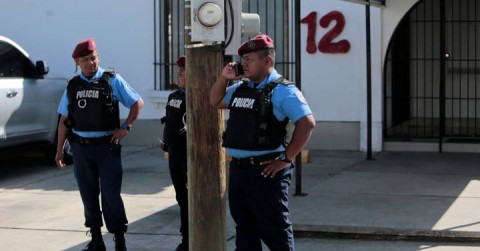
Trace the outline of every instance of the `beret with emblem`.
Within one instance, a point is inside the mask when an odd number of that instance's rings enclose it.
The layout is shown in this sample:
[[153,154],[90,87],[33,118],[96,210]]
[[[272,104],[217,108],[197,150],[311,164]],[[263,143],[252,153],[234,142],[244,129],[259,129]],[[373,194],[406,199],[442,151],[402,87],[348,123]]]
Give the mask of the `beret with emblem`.
[[238,56],[242,56],[247,53],[258,51],[271,48],[274,48],[274,42],[268,35],[263,34],[259,35],[258,35],[252,39],[242,44],[238,50]]
[[180,67],[185,67],[185,61],[186,57],[183,55],[179,57],[176,61],[177,66]]
[[79,42],[76,46],[72,54],[73,59],[74,58],[78,58],[81,57],[86,56],[94,52],[96,48],[95,42],[93,38],[89,38]]

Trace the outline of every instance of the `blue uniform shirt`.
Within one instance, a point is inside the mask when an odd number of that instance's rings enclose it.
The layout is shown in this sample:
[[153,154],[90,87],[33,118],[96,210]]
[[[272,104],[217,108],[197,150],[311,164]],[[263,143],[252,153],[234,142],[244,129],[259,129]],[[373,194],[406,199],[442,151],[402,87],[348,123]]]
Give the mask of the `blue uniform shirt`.
[[[272,96],[273,112],[276,118],[281,121],[288,117],[294,123],[298,120],[312,113],[305,99],[299,89],[294,84],[288,85],[279,84],[274,88]],[[281,144],[277,149],[271,150],[255,151],[226,148],[228,155],[232,157],[239,158],[257,156],[273,152],[286,150]],[[275,69],[256,87],[259,89],[263,89],[266,84],[272,82],[281,77]],[[230,103],[232,95],[242,82],[240,81],[227,88],[224,99],[227,105]],[[253,81],[249,81],[247,85],[251,88],[255,87]]]
[[[134,104],[140,99],[140,95],[117,73],[115,76],[109,79],[109,82],[112,88],[113,94],[113,99],[119,102],[126,107],[129,108]],[[61,100],[57,112],[63,116],[68,116],[68,107],[69,101],[65,90]],[[74,133],[80,136],[85,137],[100,137],[113,133],[110,131],[99,131],[91,132],[77,131],[73,130]],[[101,66],[93,77],[89,79],[85,77],[82,73],[79,74],[80,78],[90,83],[102,76],[105,70]]]

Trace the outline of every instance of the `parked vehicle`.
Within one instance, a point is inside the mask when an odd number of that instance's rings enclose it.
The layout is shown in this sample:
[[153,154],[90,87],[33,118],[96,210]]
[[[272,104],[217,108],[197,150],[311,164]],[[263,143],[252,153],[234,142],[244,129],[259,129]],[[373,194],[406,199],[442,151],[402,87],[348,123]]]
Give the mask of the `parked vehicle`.
[[[56,134],[59,116],[57,112],[58,104],[65,89],[67,84],[67,79],[62,79],[44,78],[49,69],[45,62],[41,60],[34,62],[30,59],[29,54],[16,43],[7,37],[0,36],[0,149],[3,152],[14,148],[32,146],[41,146],[49,159],[54,161],[56,145]],[[71,156],[69,153],[69,145],[66,148],[67,157],[66,162],[71,162]]]

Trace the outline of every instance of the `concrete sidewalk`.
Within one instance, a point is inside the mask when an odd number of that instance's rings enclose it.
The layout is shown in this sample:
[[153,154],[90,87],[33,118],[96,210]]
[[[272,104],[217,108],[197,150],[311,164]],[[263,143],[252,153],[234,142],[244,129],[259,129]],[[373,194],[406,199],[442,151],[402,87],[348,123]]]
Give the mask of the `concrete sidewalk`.
[[[421,241],[480,241],[480,154],[426,153],[377,153],[374,161],[365,161],[365,154],[356,152],[311,151],[311,163],[303,164],[302,173],[303,183],[302,192],[309,193],[305,196],[295,196],[296,176],[292,181],[290,201],[291,219],[297,236],[363,238],[398,240],[407,239]],[[0,177],[0,250],[80,250],[88,241],[83,224],[82,207],[71,167],[61,170],[39,162],[20,175],[2,173]],[[164,160],[159,148],[123,147],[124,176],[123,195],[130,224],[126,238],[130,250],[174,250],[180,239],[178,231],[179,221],[179,212],[168,171],[168,162]],[[402,250],[392,244],[332,243],[327,240],[296,238],[296,250]],[[234,224],[227,212],[227,250],[234,250]],[[109,251],[113,248],[112,235],[105,233],[105,241]],[[474,246],[465,248],[472,251],[479,247]],[[382,245],[381,249],[372,248],[372,245]],[[3,170],[7,170],[6,164],[2,163]],[[16,170],[13,162],[10,170]],[[403,250],[418,250],[411,247]],[[351,246],[339,248],[343,244]],[[405,245],[420,246],[416,244]]]
[[406,240],[422,240],[480,242],[480,154],[454,153],[411,153],[387,152],[375,154],[374,160],[366,160],[365,154],[356,152],[332,152],[312,151],[311,156],[312,162],[303,166],[303,190],[308,196],[292,196],[290,201],[291,215],[297,236],[312,236]]

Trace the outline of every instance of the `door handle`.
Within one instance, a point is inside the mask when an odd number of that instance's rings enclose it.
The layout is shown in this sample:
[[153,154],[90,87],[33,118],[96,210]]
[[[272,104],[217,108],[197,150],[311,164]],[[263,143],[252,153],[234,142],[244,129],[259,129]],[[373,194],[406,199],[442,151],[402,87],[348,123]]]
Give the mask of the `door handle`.
[[6,97],[9,98],[13,98],[17,96],[18,92],[16,91],[9,91],[8,93],[7,91]]

